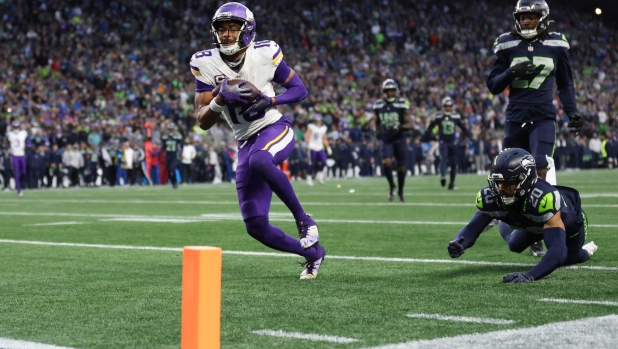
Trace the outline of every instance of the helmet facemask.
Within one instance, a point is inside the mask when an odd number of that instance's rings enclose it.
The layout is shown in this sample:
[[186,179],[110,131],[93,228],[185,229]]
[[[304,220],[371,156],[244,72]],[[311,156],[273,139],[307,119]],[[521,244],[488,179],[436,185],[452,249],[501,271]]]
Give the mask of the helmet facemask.
[[[392,79],[386,79],[382,84],[382,92],[383,92],[385,96],[385,100],[389,102],[390,103],[394,102],[398,97],[399,95],[399,89],[397,83]],[[395,90],[395,97],[391,98],[388,98],[388,94],[385,92],[389,90]]]
[[[254,41],[256,33],[256,25],[255,20],[251,11],[243,5],[238,3],[227,3],[219,8],[215,14],[210,24],[211,30],[211,37],[213,42],[220,52],[226,55],[232,55],[250,46],[250,44]],[[229,43],[223,44],[220,39],[219,35],[219,26],[221,22],[231,21],[238,23],[240,27],[238,34],[234,43],[230,45]]]
[[[521,155],[512,155],[517,149],[513,148],[511,149],[506,149],[498,155],[494,161],[494,165],[488,178],[489,187],[497,201],[504,207],[512,205],[527,195],[538,180],[534,158],[528,153]],[[501,188],[513,188],[507,191],[500,191]]]

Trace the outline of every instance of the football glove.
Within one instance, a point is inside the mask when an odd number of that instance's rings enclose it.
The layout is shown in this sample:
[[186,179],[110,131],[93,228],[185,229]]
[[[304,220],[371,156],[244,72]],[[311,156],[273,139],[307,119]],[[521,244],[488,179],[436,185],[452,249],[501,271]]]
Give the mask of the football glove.
[[247,82],[242,82],[236,85],[228,85],[228,79],[226,78],[221,84],[219,95],[225,105],[232,104],[236,104],[247,105],[247,99],[251,98],[252,92],[253,90],[250,88],[242,88]]
[[583,119],[579,113],[574,113],[570,118],[570,123],[568,124],[568,128],[570,128],[570,132],[575,134],[576,135],[580,132],[583,127],[584,123]]
[[515,77],[520,78],[526,78],[531,77],[534,73],[535,75],[535,66],[532,62],[528,61],[523,61],[512,66],[511,68]]
[[264,111],[272,106],[272,98],[260,92],[253,104],[248,108],[241,113],[243,117],[247,117],[253,113],[258,114]]
[[533,281],[533,279],[522,273],[515,272],[507,275],[503,277],[503,283],[522,283],[529,282]]
[[451,258],[457,258],[464,254],[464,248],[462,244],[463,243],[465,239],[462,237],[457,240],[450,241],[447,249]]

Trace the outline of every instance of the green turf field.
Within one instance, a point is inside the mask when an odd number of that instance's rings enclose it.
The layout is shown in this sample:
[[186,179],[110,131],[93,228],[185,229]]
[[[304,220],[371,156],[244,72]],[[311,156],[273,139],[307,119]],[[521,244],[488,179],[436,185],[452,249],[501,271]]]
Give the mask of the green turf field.
[[[618,302],[618,171],[559,172],[559,183],[579,189],[589,220],[588,240],[594,240],[600,249],[586,265],[600,268],[560,269],[541,281],[528,284],[501,284],[502,277],[512,271],[526,271],[539,260],[526,253],[510,253],[495,228],[481,236],[476,245],[453,263],[446,250],[447,243],[475,212],[475,195],[486,182],[486,176],[458,176],[459,191],[452,192],[440,187],[438,177],[412,177],[406,181],[406,204],[386,202],[387,186],[385,179],[341,180],[309,187],[303,182],[293,182],[304,209],[316,219],[328,255],[316,280],[299,280],[301,257],[284,255],[240,254],[236,251],[273,252],[252,239],[243,228],[233,184],[182,186],[177,192],[168,187],[27,191],[21,199],[14,193],[0,193],[0,338],[20,340],[78,348],[178,348],[180,343],[181,249],[185,245],[207,245],[223,247],[222,321],[221,348],[366,348],[388,344],[528,327],[618,313],[618,306],[607,304],[567,304],[538,301],[543,298]],[[271,221],[296,237],[295,223],[286,207],[277,199],[273,200]],[[412,318],[405,315],[422,313],[446,316],[501,319],[511,323],[484,323]],[[321,341],[255,334],[260,329],[308,334]],[[86,244],[81,246],[30,244],[26,241]],[[168,247],[172,249],[124,249],[117,246]]]

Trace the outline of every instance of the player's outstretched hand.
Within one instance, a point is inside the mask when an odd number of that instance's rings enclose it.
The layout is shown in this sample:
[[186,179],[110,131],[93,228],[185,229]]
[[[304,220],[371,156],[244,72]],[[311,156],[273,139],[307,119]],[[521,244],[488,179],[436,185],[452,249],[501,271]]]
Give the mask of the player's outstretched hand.
[[583,119],[579,113],[574,113],[570,118],[570,122],[568,125],[569,130],[570,128],[570,132],[575,134],[576,135],[580,132],[583,127],[584,123]]
[[452,258],[457,258],[464,254],[464,248],[462,244],[463,243],[465,239],[462,237],[457,240],[450,241],[448,246],[448,250],[449,254]]
[[228,85],[228,78],[226,78],[221,84],[219,95],[224,103],[225,105],[234,104],[247,105],[247,100],[251,97],[253,89],[249,88],[242,88],[246,84],[246,80],[240,83],[235,85]]
[[507,275],[503,277],[503,283],[521,283],[534,281],[531,278],[522,273],[515,272]]
[[261,92],[260,92],[253,104],[247,109],[241,113],[244,117],[250,116],[251,113],[257,114],[267,109],[272,106],[273,102],[271,97],[267,96]]
[[528,78],[535,74],[535,66],[532,62],[528,61],[524,61],[516,64],[511,67],[512,70],[515,76],[515,77],[522,78]]

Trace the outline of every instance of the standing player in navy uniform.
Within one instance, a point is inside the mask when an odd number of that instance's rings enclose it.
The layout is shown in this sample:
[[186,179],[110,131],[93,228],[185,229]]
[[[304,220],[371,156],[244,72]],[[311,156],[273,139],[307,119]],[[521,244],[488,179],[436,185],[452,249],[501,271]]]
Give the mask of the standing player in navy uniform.
[[448,252],[452,258],[459,258],[469,248],[473,246],[479,236],[494,219],[500,219],[500,233],[507,243],[511,251],[520,253],[534,242],[544,240],[548,248],[547,252],[538,264],[526,273],[511,273],[503,278],[503,282],[508,283],[528,282],[538,280],[548,275],[559,267],[584,262],[598,250],[593,241],[584,245],[587,233],[587,218],[582,208],[579,193],[571,188],[552,185],[538,177],[534,157],[525,150],[518,148],[510,148],[503,151],[496,157],[488,180],[489,186],[481,189],[476,198],[477,212],[466,227],[462,229],[448,245]]
[[457,171],[457,145],[455,137],[456,126],[458,126],[471,140],[472,136],[468,129],[462,124],[460,114],[453,112],[453,103],[451,97],[445,97],[442,102],[443,111],[436,114],[435,118],[428,126],[425,134],[425,138],[429,138],[433,129],[437,126],[439,138],[439,149],[441,158],[440,169],[441,177],[440,182],[443,187],[446,185],[446,176],[447,160],[450,167],[450,180],[448,190],[457,190],[454,184]]
[[[513,14],[516,22],[515,31],[503,34],[495,40],[494,52],[497,57],[486,83],[492,94],[500,94],[510,85],[509,103],[506,114],[505,136],[503,142],[505,148],[518,147],[529,151],[536,160],[538,175],[553,185],[557,184],[553,156],[555,145],[555,131],[556,109],[553,104],[554,97],[553,90],[554,80],[565,113],[569,116],[571,132],[578,133],[583,126],[583,120],[577,110],[568,51],[570,47],[565,35],[548,31],[549,21],[549,8],[545,0],[519,0]],[[530,253],[534,256],[543,256],[542,244],[538,243],[530,247]]]
[[183,139],[181,135],[176,132],[174,123],[167,124],[167,132],[161,136],[161,141],[163,146],[166,151],[166,167],[168,172],[168,176],[171,180],[173,185],[173,189],[177,189],[178,185],[178,182],[176,174],[176,170],[178,167],[178,161],[182,153]]
[[552,184],[556,184],[553,154],[555,142],[555,131],[556,109],[553,104],[554,97],[553,90],[555,80],[558,93],[564,111],[569,117],[571,121],[568,127],[575,133],[579,132],[583,126],[583,121],[577,109],[568,52],[570,46],[564,34],[548,31],[549,19],[549,8],[545,0],[519,0],[513,14],[516,22],[515,31],[503,34],[496,39],[494,50],[497,58],[486,82],[491,93],[498,95],[510,86],[509,103],[506,112],[505,137],[502,145],[506,148],[519,147],[530,152],[536,160],[538,175]]
[[393,179],[391,167],[394,159],[396,159],[398,184],[398,195],[401,202],[405,202],[403,191],[405,181],[406,171],[405,156],[406,158],[406,145],[404,131],[406,129],[412,129],[414,126],[410,117],[409,112],[410,103],[406,100],[399,97],[399,91],[397,83],[392,79],[386,79],[382,84],[382,90],[386,99],[379,99],[374,103],[373,108],[376,115],[376,129],[377,135],[380,140],[380,152],[385,176],[387,179],[390,187],[388,200],[393,202],[395,186]]

